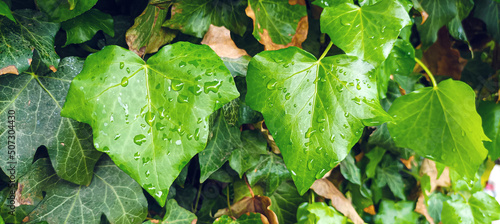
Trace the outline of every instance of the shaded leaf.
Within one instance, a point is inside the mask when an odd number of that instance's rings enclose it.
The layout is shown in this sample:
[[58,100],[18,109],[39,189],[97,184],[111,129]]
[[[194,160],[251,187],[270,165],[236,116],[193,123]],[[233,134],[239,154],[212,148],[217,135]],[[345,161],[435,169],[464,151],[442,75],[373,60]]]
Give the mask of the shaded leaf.
[[238,173],[240,178],[241,178],[246,171],[256,166],[260,163],[261,159],[261,155],[267,154],[267,144],[265,140],[261,134],[257,131],[252,131],[246,130],[241,133],[241,148],[234,150],[229,158],[229,165]]
[[481,191],[475,193],[466,201],[462,198],[455,199],[444,202],[442,211],[441,215],[441,219],[443,224],[454,223],[490,223],[495,220],[500,220],[500,206],[496,200],[491,196]]
[[341,172],[344,177],[345,178],[352,183],[359,185],[361,185],[361,174],[360,169],[356,166],[356,162],[351,154],[348,154],[344,160],[340,163],[340,168]]
[[234,85],[233,78],[220,59],[208,46],[179,42],[163,48],[145,62],[138,56],[132,52],[116,46],[109,46],[98,52],[87,57],[83,70],[72,82],[62,114],[82,122],[91,124],[94,132],[94,144],[98,150],[108,153],[115,162],[122,169],[139,183],[163,206],[170,186],[190,159],[205,148],[208,135],[208,118],[210,114],[239,95]]
[[105,33],[111,36],[114,36],[114,25],[113,18],[108,14],[102,12],[96,9],[91,9],[83,14],[62,23],[61,24],[61,28],[66,31],[67,35],[67,39],[65,45],[62,47],[72,44],[77,44],[85,42],[91,39],[97,32],[101,30]]
[[455,39],[460,40],[461,40],[468,43],[468,40],[464,29],[462,25],[462,20],[464,20],[469,14],[473,8],[474,6],[474,1],[472,0],[454,0],[455,5],[457,13],[456,14],[452,20],[447,24],[448,29],[450,33]]
[[396,203],[394,201],[382,200],[379,209],[379,213],[375,217],[375,224],[413,224],[418,222],[419,215],[413,211],[414,207],[414,202],[410,201],[400,201]]
[[488,32],[497,43],[500,43],[500,25],[498,22],[500,14],[500,2],[492,0],[475,0],[476,6],[474,10],[474,17],[478,18],[482,20],[486,23],[486,27]]
[[297,215],[296,217],[297,210],[300,204],[307,201],[307,197],[299,195],[297,190],[294,185],[290,182],[283,182],[274,192],[273,194],[268,197],[271,199],[272,204],[271,204],[270,208],[277,216],[279,223],[297,223]]
[[246,174],[250,185],[252,186],[261,181],[265,186],[266,195],[270,195],[286,180],[290,179],[290,175],[282,159],[278,156],[268,151],[267,155],[260,155],[260,159],[256,166],[252,167]]
[[391,192],[397,197],[403,200],[407,199],[406,198],[404,192],[404,183],[402,177],[399,172],[402,168],[402,164],[395,160],[390,156],[386,154],[386,155],[381,163],[377,168],[376,173],[376,177],[375,182],[377,187],[382,187],[386,185],[390,188]]
[[165,216],[164,216],[163,220],[151,220],[147,222],[144,223],[149,224],[158,223],[165,224],[171,223],[184,224],[194,224],[197,222],[197,218],[194,214],[178,205],[178,203],[173,199],[169,200],[168,199],[166,210]]
[[422,25],[422,17],[417,17],[415,21],[422,45],[422,48],[425,49],[429,48],[438,38],[438,32],[443,26],[447,24],[458,15],[456,4],[457,1],[463,1],[461,0],[418,0],[422,7],[428,15],[428,17]]
[[9,7],[4,1],[0,0],[0,15],[6,16],[8,18],[14,22],[16,22],[13,16],[11,11],[10,11]]
[[248,65],[251,59],[251,57],[246,55],[238,58],[232,58],[222,57],[222,61],[223,60],[225,65],[229,70],[233,76],[234,77],[238,76],[242,77],[246,77],[247,73]]
[[55,22],[60,22],[65,21],[80,15],[89,10],[96,4],[98,0],[73,0],[69,1],[61,0],[35,0],[37,5],[40,10],[49,16],[50,21]]
[[220,217],[224,215],[239,218],[244,214],[249,212],[252,213],[259,213],[265,216],[269,224],[279,224],[275,213],[271,210],[269,210],[270,204],[271,206],[271,201],[268,197],[264,196],[255,196],[253,197],[245,197],[239,201],[233,204],[230,208],[220,209],[213,217]]
[[490,101],[480,101],[478,108],[478,112],[482,119],[482,124],[485,134],[493,141],[489,142],[484,142],[484,145],[493,161],[500,157],[500,104]]
[[335,210],[333,207],[329,206],[323,202],[317,202],[312,204],[306,203],[301,204],[297,211],[297,216],[298,224],[311,224],[330,223],[343,224],[347,223],[347,218]]
[[229,216],[225,215],[221,216],[222,217],[217,218],[214,224],[256,224],[263,223],[263,222],[261,218],[262,215],[258,213],[250,213],[248,214],[244,214],[241,216],[236,220],[235,220]]
[[245,50],[238,48],[234,42],[231,38],[230,32],[227,28],[223,27],[218,27],[210,24],[210,27],[202,40],[201,44],[205,44],[211,47],[220,57],[236,59],[248,55]]
[[376,147],[364,155],[369,159],[368,165],[367,163],[365,171],[366,172],[367,178],[374,178],[375,176],[378,165],[384,156],[386,150],[382,148],[378,147]]

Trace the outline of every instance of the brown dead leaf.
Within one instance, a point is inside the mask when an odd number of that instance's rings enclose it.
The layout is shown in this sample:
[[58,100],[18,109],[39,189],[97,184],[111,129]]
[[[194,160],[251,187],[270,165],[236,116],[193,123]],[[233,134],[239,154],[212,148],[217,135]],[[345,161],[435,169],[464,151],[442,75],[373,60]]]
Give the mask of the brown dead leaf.
[[437,177],[438,173],[435,162],[431,160],[427,159],[424,159],[420,168],[420,174],[422,175],[427,174],[430,178],[431,186],[431,190],[429,193],[434,191],[437,187],[447,187],[451,186],[449,171],[448,167],[446,167],[439,178]]
[[416,207],[414,211],[423,215],[427,220],[430,224],[434,224],[434,220],[433,219],[428,212],[427,208],[425,204],[425,199],[423,195],[420,195],[416,204]]
[[19,71],[18,70],[14,65],[10,65],[10,66],[5,67],[1,69],[0,70],[0,75],[7,74],[14,74],[19,75]]
[[374,205],[371,205],[367,207],[362,210],[367,213],[372,215],[376,215],[376,213]]
[[362,152],[357,155],[355,157],[356,162],[359,162],[364,156],[364,152]]
[[57,68],[56,70],[55,66],[51,65],[50,67],[49,65],[49,69],[53,71],[53,72],[57,72]]
[[289,0],[289,4],[291,5],[295,5],[297,4],[305,6],[306,4],[305,0]]
[[429,16],[427,12],[425,11],[421,11],[422,20],[421,25],[425,23],[425,22]]
[[[292,38],[291,42],[286,45],[277,44],[272,41],[266,29],[265,28],[261,34],[259,31],[260,40],[259,42],[264,45],[265,50],[276,50],[286,48],[291,46],[295,46],[301,48],[302,48],[301,44],[306,40],[308,32],[308,17],[304,16],[298,22],[295,35]],[[256,29],[256,17],[254,12],[249,5],[245,11],[248,17],[252,18],[254,26],[254,29]],[[289,0],[290,4],[295,3],[301,4],[301,2],[305,2],[302,0]]]
[[246,51],[237,47],[233,40],[231,39],[230,30],[224,27],[220,27],[212,25],[210,26],[201,43],[201,44],[205,44],[209,46],[221,57],[234,58],[238,58],[243,56],[248,55]]
[[355,210],[350,201],[334,186],[332,182],[331,182],[326,179],[317,179],[310,188],[313,190],[319,195],[326,198],[330,199],[332,203],[333,207],[352,220],[356,224],[363,224],[364,222],[363,220]]
[[255,128],[256,128],[261,131],[262,135],[264,136],[268,143],[271,147],[272,151],[276,154],[280,154],[281,153],[272,136],[267,128],[265,127],[264,122],[265,121],[260,121],[255,124]]
[[[452,48],[453,43],[446,28],[442,28],[438,33],[438,38],[436,42],[423,53],[422,62],[429,68],[430,72],[434,75],[449,76],[456,80],[460,80],[462,71],[466,64],[467,60],[460,57],[460,52],[456,49]],[[419,65],[417,69],[418,72],[422,70]]]
[[404,164],[407,169],[411,169],[412,167],[412,163],[414,159],[414,156],[410,156],[409,159],[400,158],[400,161]]
[[278,220],[276,214],[271,210],[269,208],[271,204],[271,198],[264,196],[260,196],[248,197],[248,196],[235,203],[229,208],[219,209],[213,217],[219,217],[223,215],[226,215],[237,218],[244,214],[249,213],[259,213],[266,217],[261,217],[263,223],[278,224]]

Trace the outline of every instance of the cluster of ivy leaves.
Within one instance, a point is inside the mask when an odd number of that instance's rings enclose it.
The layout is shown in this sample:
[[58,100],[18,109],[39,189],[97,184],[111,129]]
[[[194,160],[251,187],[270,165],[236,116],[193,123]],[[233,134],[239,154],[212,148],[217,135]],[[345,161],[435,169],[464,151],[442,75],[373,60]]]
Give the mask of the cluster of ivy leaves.
[[482,190],[495,161],[500,157],[500,107],[498,103],[500,60],[500,0],[490,0],[125,0],[0,0],[0,168],[0,215],[5,223],[292,223],[489,223],[500,218],[500,204]]

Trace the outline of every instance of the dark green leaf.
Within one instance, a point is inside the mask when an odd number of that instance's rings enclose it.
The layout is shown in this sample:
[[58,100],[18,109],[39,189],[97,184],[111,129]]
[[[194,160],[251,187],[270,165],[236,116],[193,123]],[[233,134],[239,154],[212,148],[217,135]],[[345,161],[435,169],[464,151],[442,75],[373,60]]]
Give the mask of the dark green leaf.
[[361,174],[360,169],[356,166],[356,162],[351,154],[348,154],[344,160],[340,163],[340,168],[341,172],[345,179],[346,179],[352,183],[359,185],[361,185]]
[[431,195],[426,200],[426,202],[427,210],[429,214],[433,219],[435,223],[439,223],[441,220],[441,214],[443,207],[444,202],[451,199],[451,198],[447,196],[440,193],[435,193]]
[[13,16],[11,11],[10,11],[9,7],[4,1],[0,0],[0,15],[6,16],[8,18],[14,22],[16,22]]
[[40,10],[48,15],[51,21],[56,22],[60,22],[65,21],[80,15],[89,10],[96,4],[98,0],[73,0],[69,1],[63,0],[35,0],[37,5]]
[[289,182],[283,182],[276,190],[273,194],[269,196],[272,202],[270,208],[276,215],[278,219],[279,223],[296,223],[297,221],[296,213],[299,205],[303,202],[307,202],[307,197],[303,196],[300,196],[298,192],[293,183]]
[[376,173],[376,170],[385,153],[386,150],[382,148],[378,147],[376,147],[364,155],[366,155],[367,158],[369,158],[369,161],[367,165],[366,166],[366,171],[365,171],[368,178],[374,178]]
[[114,36],[113,18],[108,14],[102,12],[96,9],[91,9],[83,14],[62,23],[61,24],[61,28],[66,31],[67,35],[67,39],[65,45],[62,47],[72,44],[77,44],[85,42],[91,39],[97,32],[101,30],[111,36]]
[[425,11],[428,15],[427,19],[422,25],[422,17],[418,17],[415,21],[422,45],[423,50],[429,47],[437,40],[437,36],[439,29],[454,19],[458,14],[456,5],[456,1],[463,1],[461,0],[418,0]]
[[419,216],[414,210],[414,202],[410,201],[400,201],[396,203],[394,201],[382,200],[380,205],[378,214],[375,217],[375,224],[413,224],[417,223]]
[[229,70],[231,73],[233,77],[239,76],[242,77],[246,77],[247,73],[248,65],[251,59],[251,57],[246,55],[235,59],[223,57],[222,60],[223,60],[225,65]]
[[450,33],[455,39],[460,40],[467,42],[468,42],[468,40],[464,29],[462,25],[462,20],[464,20],[469,14],[473,8],[474,4],[473,0],[454,0],[451,2],[455,1],[455,2],[457,13],[454,17],[447,25],[448,29]]
[[192,157],[205,148],[208,135],[208,118],[210,114],[239,95],[234,85],[233,78],[225,67],[221,59],[206,45],[196,45],[184,42],[179,42],[164,47],[146,63],[138,56],[132,52],[116,46],[108,46],[99,52],[88,57],[82,71],[72,82],[62,114],[82,122],[91,124],[94,132],[94,144],[98,150],[108,153],[115,162],[144,188],[163,206],[167,196],[169,187]]
[[297,211],[297,216],[298,224],[318,224],[324,223],[347,224],[347,218],[333,208],[334,207],[329,206],[323,202],[317,202],[312,204],[304,203],[300,205]]
[[449,79],[441,82],[438,86],[423,88],[396,99],[388,112],[396,118],[396,123],[389,123],[388,128],[396,143],[400,147],[408,147],[425,157],[447,165],[456,170],[459,174],[473,177],[478,167],[483,161],[487,154],[482,142],[488,140],[482,129],[481,120],[475,109],[475,93],[468,85],[462,82]]
[[404,7],[399,1],[388,0],[384,0],[376,4],[359,7],[351,3],[347,3],[331,7],[325,8],[321,16],[321,31],[328,34],[334,44],[346,52],[346,54],[356,56],[374,65],[378,65],[387,58],[402,28],[410,24],[410,19]]
[[478,107],[478,112],[482,119],[482,123],[485,134],[493,141],[489,142],[484,142],[484,145],[488,151],[492,161],[493,161],[500,157],[500,104],[490,101],[481,101]]
[[241,132],[241,139],[242,147],[234,150],[231,155],[229,159],[229,163],[231,167],[238,173],[241,178],[246,171],[255,166],[258,165],[261,158],[261,155],[265,155],[267,152],[267,142],[259,131],[250,131],[249,130]]
[[226,215],[224,215],[219,218],[215,221],[214,220],[214,224],[256,224],[263,223],[261,219],[261,214],[257,213],[252,213],[248,214],[244,214],[237,219],[238,220],[232,220],[234,219]]
[[500,43],[500,24],[498,23],[500,14],[500,2],[492,0],[475,0],[476,6],[474,12],[474,17],[478,18],[482,20],[486,23],[486,27],[488,32],[497,43]]
[[387,154],[383,160],[380,165],[376,170],[376,177],[375,181],[378,188],[387,185],[395,196],[403,200],[405,200],[404,188],[405,186],[401,175],[398,171],[402,169],[402,164],[399,163],[399,161],[395,160]]
[[[159,222],[154,222],[156,223],[167,224],[171,223],[182,224],[190,224],[195,223],[197,218],[194,214],[187,210],[179,206],[176,200],[172,199],[167,201],[166,213],[163,219]],[[147,222],[144,223],[146,224],[153,224],[152,220]]]
[[278,156],[268,151],[267,155],[261,155],[258,164],[250,169],[246,174],[250,185],[252,186],[261,181],[265,187],[266,195],[270,195],[285,181],[290,179],[290,175],[282,159]]
[[338,55],[317,60],[314,56],[298,48],[292,47],[276,51],[265,51],[255,56],[250,63],[247,77],[248,91],[246,102],[254,109],[263,113],[267,126],[281,151],[286,164],[291,173],[299,192],[303,195],[316,179],[320,178],[346,157],[352,147],[362,135],[364,125],[376,125],[391,119],[378,103],[375,77],[366,75],[372,67],[368,64],[350,56]]
[[480,191],[475,193],[466,201],[463,198],[459,198],[452,201],[447,201],[444,203],[441,215],[443,224],[460,223],[482,223],[480,224],[492,223],[492,221],[500,219],[500,206],[496,200],[491,196],[484,192]]

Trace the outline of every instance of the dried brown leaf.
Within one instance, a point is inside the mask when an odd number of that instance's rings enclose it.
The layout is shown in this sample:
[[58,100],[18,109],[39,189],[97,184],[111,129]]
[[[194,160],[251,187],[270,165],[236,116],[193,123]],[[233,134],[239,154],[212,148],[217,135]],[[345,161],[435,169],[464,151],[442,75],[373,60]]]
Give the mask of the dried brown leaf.
[[19,71],[18,70],[14,65],[10,65],[10,66],[5,67],[1,69],[0,70],[0,75],[7,74],[14,74],[19,75]]
[[201,44],[205,44],[209,46],[221,57],[234,58],[238,58],[243,56],[248,55],[246,51],[237,47],[233,40],[231,39],[230,30],[224,27],[220,27],[212,25],[210,26],[201,43]]
[[264,136],[268,143],[271,147],[272,151],[276,154],[280,154],[281,153],[272,136],[267,128],[265,127],[264,122],[265,121],[261,121],[255,124],[255,128],[256,128],[261,131],[262,135]]
[[[260,196],[248,197],[248,196],[243,198],[239,201],[235,203],[229,208],[219,209],[213,217],[219,217],[223,215],[227,215],[233,217],[238,218],[242,215],[248,213],[260,213],[263,223],[278,224],[278,220],[276,214],[271,210],[269,208],[271,204],[271,198],[264,196]],[[263,219],[262,215],[265,216]]]
[[420,195],[416,204],[416,206],[414,211],[423,215],[427,220],[430,224],[434,224],[435,223],[433,219],[428,212],[427,208],[425,204],[425,199],[423,195]]
[[372,215],[376,215],[376,213],[374,205],[371,205],[367,207],[362,210],[367,213]]
[[435,162],[431,160],[427,159],[424,159],[420,168],[420,173],[422,176],[426,174],[430,177],[431,190],[429,193],[434,191],[437,187],[447,187],[451,186],[451,184],[448,167],[446,167],[438,179],[438,173]]

